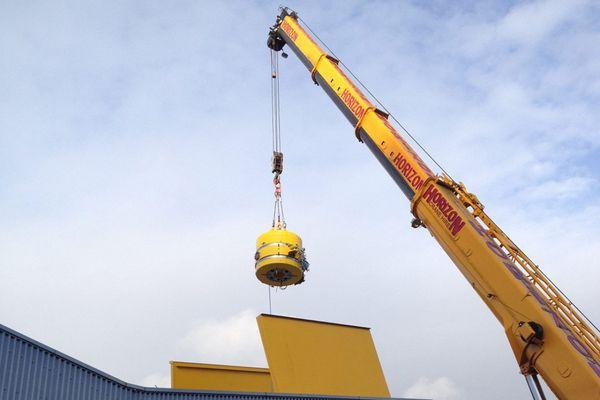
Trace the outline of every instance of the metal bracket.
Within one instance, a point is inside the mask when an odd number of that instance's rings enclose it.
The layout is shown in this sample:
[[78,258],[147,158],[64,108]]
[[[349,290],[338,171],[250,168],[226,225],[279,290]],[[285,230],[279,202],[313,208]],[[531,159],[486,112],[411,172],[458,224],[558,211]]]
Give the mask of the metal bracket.
[[414,195],[412,199],[410,208],[411,212],[416,219],[420,219],[417,213],[417,207],[422,198],[422,196],[426,188],[431,182],[435,182],[440,183],[438,182],[442,179],[438,176],[431,176],[426,179],[423,183],[421,187]]
[[526,376],[535,372],[535,368],[534,366],[537,359],[543,352],[543,346],[544,342],[543,340],[544,334],[542,326],[533,321],[527,321],[529,322],[520,321],[518,325],[516,332],[522,340],[526,343],[521,353],[519,364],[521,372]]
[[314,65],[311,71],[311,77],[313,81],[317,86],[318,84],[315,77],[319,64],[325,58],[329,59],[329,60],[337,65],[339,62],[339,60],[331,56],[326,53],[322,53],[317,61]]
[[372,111],[381,116],[382,116],[387,119],[389,115],[389,114],[379,109],[374,106],[369,106],[362,115],[357,122],[355,126],[355,135],[358,140],[358,141],[362,143],[363,141],[360,136],[360,130],[362,126],[363,121],[365,117],[369,111]]

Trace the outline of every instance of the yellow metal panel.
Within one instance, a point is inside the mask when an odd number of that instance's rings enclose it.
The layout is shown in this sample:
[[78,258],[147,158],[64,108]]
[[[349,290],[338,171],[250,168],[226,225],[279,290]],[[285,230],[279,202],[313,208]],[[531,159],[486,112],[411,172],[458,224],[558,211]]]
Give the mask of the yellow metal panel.
[[268,368],[259,368],[208,364],[171,361],[171,388],[180,389],[225,390],[232,391],[265,392],[272,392],[270,375]]
[[366,397],[391,397],[389,392],[370,332],[369,328],[261,314],[257,319],[260,332],[268,363],[275,392],[310,394],[365,396]]

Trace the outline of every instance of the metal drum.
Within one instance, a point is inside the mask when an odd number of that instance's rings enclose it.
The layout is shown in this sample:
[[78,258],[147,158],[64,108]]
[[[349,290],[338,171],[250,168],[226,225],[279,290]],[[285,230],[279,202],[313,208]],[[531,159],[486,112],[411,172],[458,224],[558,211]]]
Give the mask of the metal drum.
[[260,235],[257,240],[257,250],[255,256],[255,269],[256,277],[263,283],[272,286],[286,286],[303,283],[304,279],[304,275],[308,268],[308,263],[305,258],[304,250],[301,239],[297,234],[282,228],[273,228],[268,231]]

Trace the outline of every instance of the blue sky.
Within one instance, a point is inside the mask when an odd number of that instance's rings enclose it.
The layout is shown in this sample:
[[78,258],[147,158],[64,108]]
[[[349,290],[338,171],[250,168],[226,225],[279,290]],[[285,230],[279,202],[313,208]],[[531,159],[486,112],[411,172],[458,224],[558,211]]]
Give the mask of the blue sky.
[[[269,226],[271,214],[269,60],[264,40],[280,3],[264,2],[4,1],[0,6],[0,308],[3,323],[124,379],[151,385],[165,383],[169,359],[256,364],[264,362],[251,316],[266,311],[267,291],[253,277],[254,238]],[[594,321],[600,321],[598,302],[600,122],[600,8],[587,1],[483,2],[297,2],[289,3],[456,178],[480,197],[490,214]],[[282,127],[286,166],[283,182],[288,224],[304,238],[312,268],[305,285],[275,294],[273,312],[371,326],[392,394],[442,398],[521,398],[527,393],[500,327],[440,248],[424,231],[411,230],[408,203],[369,152],[355,140],[353,130],[293,55],[281,62]]]

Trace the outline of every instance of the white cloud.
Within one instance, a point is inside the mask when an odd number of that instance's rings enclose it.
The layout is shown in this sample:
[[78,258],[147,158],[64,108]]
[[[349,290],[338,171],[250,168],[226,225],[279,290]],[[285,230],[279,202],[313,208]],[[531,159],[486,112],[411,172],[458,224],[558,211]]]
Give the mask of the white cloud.
[[[220,364],[250,366],[266,366],[264,354],[260,340],[256,320],[257,313],[253,310],[248,309],[227,318],[215,319],[199,322],[177,343],[175,354],[181,358],[175,361],[201,362],[213,364]],[[150,387],[171,387],[171,379],[170,372],[155,372],[141,378],[140,385]],[[169,369],[165,363],[164,370]]]
[[546,200],[550,199],[554,201],[561,200],[566,200],[576,198],[582,194],[591,191],[595,182],[594,180],[586,177],[580,177],[575,176],[560,180],[552,180],[544,181],[534,186],[524,189],[523,192],[524,197],[529,200]]
[[256,321],[257,313],[253,310],[246,310],[230,317],[199,322],[179,343],[181,352],[188,354],[190,358],[201,362],[221,364],[231,364],[249,366],[267,366]]
[[435,378],[431,379],[425,377],[421,377],[411,386],[404,392],[403,397],[425,398],[435,400],[454,400],[459,398],[461,392],[453,381],[446,377]]
[[513,7],[505,17],[499,22],[499,31],[501,36],[527,44],[533,44],[540,40],[557,28],[561,23],[574,16],[583,3],[582,1],[568,1],[554,0],[552,1],[537,1],[521,3]]

